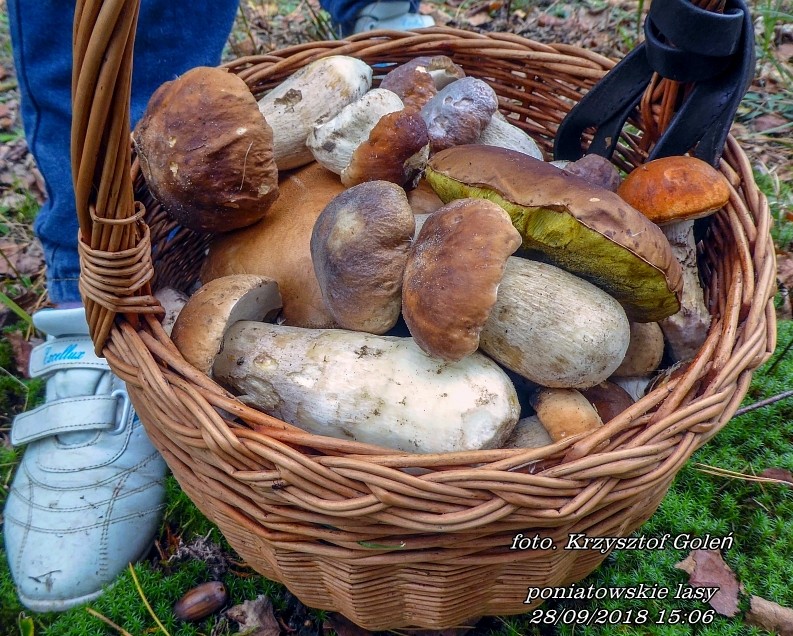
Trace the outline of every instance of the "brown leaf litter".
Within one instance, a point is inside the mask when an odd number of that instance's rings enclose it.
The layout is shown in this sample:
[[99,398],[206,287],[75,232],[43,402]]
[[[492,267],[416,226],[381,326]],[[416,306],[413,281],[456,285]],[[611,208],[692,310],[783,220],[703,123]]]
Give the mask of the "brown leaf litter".
[[676,564],[677,568],[683,570],[689,574],[689,582],[692,587],[718,587],[719,589],[708,603],[720,614],[730,617],[735,616],[738,612],[738,598],[741,586],[735,575],[723,559],[720,552],[713,550],[694,550],[682,561]]

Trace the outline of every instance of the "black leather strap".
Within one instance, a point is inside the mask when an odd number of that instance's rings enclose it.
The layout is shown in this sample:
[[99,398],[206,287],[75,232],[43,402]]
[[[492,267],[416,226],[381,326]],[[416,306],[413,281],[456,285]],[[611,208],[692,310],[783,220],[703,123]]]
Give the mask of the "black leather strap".
[[[645,25],[646,42],[633,50],[584,96],[561,123],[555,139],[554,154],[556,159],[576,160],[586,153],[611,157],[622,128],[635,109],[654,72],[672,80],[695,83],[694,87],[653,149],[650,158],[686,153],[694,147],[696,156],[716,166],[738,105],[750,84],[754,69],[754,35],[750,14],[744,0],[728,0],[723,14],[698,9],[688,0],[654,0]],[[595,129],[593,140],[587,149],[582,147],[582,135],[588,129]]]

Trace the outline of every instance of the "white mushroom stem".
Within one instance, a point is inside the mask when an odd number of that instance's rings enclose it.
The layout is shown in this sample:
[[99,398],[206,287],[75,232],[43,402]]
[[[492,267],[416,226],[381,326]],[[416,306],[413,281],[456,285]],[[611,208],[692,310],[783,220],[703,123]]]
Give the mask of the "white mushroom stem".
[[555,443],[536,415],[534,415],[519,420],[513,431],[504,444],[504,448],[534,448],[546,446]]
[[674,255],[681,264],[683,273],[683,291],[681,301],[681,308],[679,312],[659,322],[666,339],[671,356],[675,362],[694,357],[704,342],[711,321],[711,317],[705,305],[703,292],[699,278],[693,228],[694,221],[690,220],[663,225],[662,229],[669,241]]
[[514,125],[497,110],[488,124],[482,131],[476,143],[483,145],[496,146],[521,152],[542,161],[544,157],[542,152],[534,140],[521,129]]
[[332,119],[321,121],[315,125],[309,134],[306,143],[315,160],[329,170],[340,175],[350,164],[353,154],[358,147],[369,138],[371,131],[384,115],[401,110],[403,106],[402,100],[393,92],[383,89],[372,89],[358,100],[346,106]]

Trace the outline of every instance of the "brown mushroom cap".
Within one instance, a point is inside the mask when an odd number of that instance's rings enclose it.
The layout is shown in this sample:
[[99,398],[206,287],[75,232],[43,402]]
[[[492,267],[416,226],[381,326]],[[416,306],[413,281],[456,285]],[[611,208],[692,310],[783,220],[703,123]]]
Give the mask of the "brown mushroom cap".
[[409,254],[403,285],[403,317],[415,341],[426,353],[454,362],[474,352],[478,347],[480,334],[496,301],[498,286],[504,273],[507,258],[521,245],[520,236],[511,223],[508,215],[497,205],[485,200],[466,199],[453,202],[431,214],[425,222]]
[[273,131],[260,113],[255,99],[243,80],[226,70],[208,67],[196,67],[175,80],[163,84],[155,91],[133,133],[143,175],[153,195],[179,224],[194,230],[205,232],[223,232],[250,225],[263,217],[278,195],[278,173],[273,157]]
[[452,82],[465,77],[465,71],[446,56],[438,55],[436,56],[423,56],[415,58],[394,68],[386,74],[381,82],[380,87],[395,92],[409,108],[420,108],[440,90]]
[[605,381],[591,387],[584,389],[578,389],[581,393],[594,407],[603,422],[608,422],[625,410],[634,404],[634,400],[626,390],[614,382]]
[[603,423],[595,408],[584,396],[579,390],[567,388],[543,388],[532,397],[531,402],[540,421],[552,439],[556,442],[569,437],[588,432],[600,427]]
[[624,180],[617,191],[620,197],[655,223],[661,224],[704,217],[716,211],[725,205],[729,199],[730,189],[727,179],[717,170],[702,160],[688,156],[671,156],[648,162],[634,169]]
[[415,221],[404,190],[389,181],[370,181],[355,186],[336,196],[325,208],[316,220],[311,239],[311,250],[314,267],[326,305],[340,327],[382,335],[395,325],[400,313],[403,272],[414,231]]
[[341,182],[348,187],[367,181],[384,180],[410,188],[414,187],[424,169],[429,153],[429,138],[426,124],[417,112],[406,109],[384,115],[373,128],[368,137],[353,153],[350,163],[341,173]]
[[589,154],[575,161],[567,163],[562,169],[566,172],[580,177],[596,185],[612,192],[616,192],[621,183],[621,177],[619,172],[615,166],[607,159],[599,155],[593,154]]
[[446,86],[421,109],[421,114],[427,125],[432,153],[457,145],[474,143],[492,118],[498,107],[498,98],[494,90],[484,81],[471,77],[465,77]]
[[407,193],[409,203],[415,215],[422,215],[429,214],[444,206],[444,204],[425,179],[421,179],[415,188],[411,190]]
[[274,280],[255,275],[234,275],[213,280],[194,293],[182,309],[173,327],[171,338],[187,362],[206,374],[210,374],[214,360],[222,347],[224,335],[230,326],[241,320],[263,321],[281,307],[281,300],[277,284]]
[[656,321],[679,311],[682,291],[682,271],[662,230],[615,194],[551,165],[515,151],[489,146],[465,146],[450,147],[431,158],[424,176],[444,201],[468,197],[482,197],[496,202],[508,212],[524,240],[523,248],[541,254],[542,258],[585,279],[611,294],[622,304],[631,320],[642,322]]
[[310,247],[311,234],[317,218],[329,201],[345,190],[337,176],[315,162],[286,175],[280,182],[281,195],[264,219],[249,227],[214,238],[200,274],[201,280],[205,282],[230,274],[247,273],[270,277],[278,282],[283,301],[282,319],[286,325],[319,328],[336,326],[323,300],[311,260]]
[[654,372],[659,366],[662,360],[665,346],[663,333],[659,324],[654,322],[646,323],[639,323],[631,322],[630,327],[630,340],[628,349],[619,367],[611,374],[620,377],[631,377],[648,375]]
[[434,81],[425,66],[417,63],[413,64],[409,63],[391,70],[383,79],[379,88],[390,90],[399,96],[408,110],[420,110],[438,91]]

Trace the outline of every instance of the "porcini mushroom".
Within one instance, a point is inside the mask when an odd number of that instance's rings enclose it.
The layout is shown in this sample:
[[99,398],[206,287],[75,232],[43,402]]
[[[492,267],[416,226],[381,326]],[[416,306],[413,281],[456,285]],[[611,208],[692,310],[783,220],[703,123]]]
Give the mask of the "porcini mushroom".
[[540,160],[544,159],[543,154],[536,142],[527,134],[512,123],[497,110],[490,121],[484,128],[475,143],[485,145],[500,147],[518,151]]
[[421,110],[421,115],[426,123],[429,135],[431,154],[452,146],[475,143],[498,109],[498,98],[494,90],[484,81],[471,77],[465,77],[449,84],[428,101]]
[[561,388],[543,388],[532,397],[532,405],[535,409],[537,417],[554,442],[560,441],[569,437],[589,432],[603,425],[602,421],[596,410],[584,396],[578,390]]
[[310,242],[313,265],[326,306],[338,325],[347,329],[382,335],[396,324],[401,308],[402,280],[415,225],[415,220],[404,190],[395,184],[385,181],[370,181],[352,187],[332,199],[320,214],[314,226]]
[[669,242],[657,226],[615,194],[546,163],[512,150],[488,146],[470,145],[449,148],[431,157],[424,176],[443,201],[471,197],[486,198],[499,204],[510,214],[513,223],[523,237],[523,248],[597,285],[612,295],[622,304],[631,320],[641,322],[656,321],[679,311],[682,280],[680,265],[672,254]]
[[340,175],[342,183],[349,187],[365,181],[386,180],[410,188],[414,186],[423,171],[429,152],[429,141],[425,122],[416,112],[405,110],[399,96],[385,89],[374,89],[344,108],[333,118],[315,125],[308,137],[306,143],[315,159],[328,169]]
[[539,419],[536,415],[532,415],[519,420],[512,432],[503,445],[504,448],[536,448],[545,446],[555,443]]
[[632,322],[630,326],[630,342],[624,358],[619,367],[613,372],[613,376],[626,377],[645,376],[653,373],[659,366],[662,360],[664,351],[664,338],[661,328],[658,323],[638,323]]
[[575,161],[569,162],[564,162],[565,166],[560,166],[564,171],[582,178],[602,188],[615,192],[618,188],[621,182],[621,177],[619,172],[615,166],[607,159],[597,154],[588,154]]
[[279,170],[293,169],[310,163],[314,158],[306,145],[306,139],[316,123],[333,117],[345,106],[359,99],[371,88],[372,68],[359,59],[342,55],[331,55],[316,60],[303,67],[259,99],[258,106],[261,113],[273,126],[273,144],[275,160]]
[[624,180],[617,191],[618,195],[661,227],[671,246],[673,254],[682,267],[683,287],[680,311],[660,321],[660,325],[668,344],[672,359],[676,361],[694,357],[704,342],[712,318],[706,306],[700,281],[694,233],[694,220],[711,214],[726,205],[730,195],[729,183],[721,173],[702,160],[687,156],[671,156],[647,162],[633,170]]
[[629,324],[623,308],[612,296],[584,280],[552,265],[512,256],[508,259],[498,290],[496,302],[479,336],[479,345],[482,351],[506,368],[539,385],[550,387],[582,388],[592,386],[608,378],[623,359],[629,343]]
[[287,325],[322,328],[333,327],[335,323],[324,302],[311,259],[310,244],[311,235],[316,220],[328,202],[345,189],[336,176],[315,162],[287,175],[281,182],[281,195],[266,217],[254,225],[228,234],[214,237],[199,276],[204,283],[219,277],[231,274],[247,273],[270,277],[278,282],[284,306],[280,318]]
[[186,361],[204,373],[210,375],[214,360],[222,348],[224,336],[231,325],[241,320],[262,321],[271,316],[282,306],[277,284],[274,280],[255,275],[234,275],[216,279],[206,284],[193,294],[182,309],[173,327],[172,340]]
[[213,375],[221,383],[240,394],[240,399],[272,415],[315,434],[374,444],[407,452],[440,453],[499,447],[511,432],[518,419],[520,408],[514,388],[504,372],[483,354],[475,353],[454,364],[425,354],[412,339],[375,335],[338,329],[306,329],[254,322],[237,322],[227,333],[213,367]]
[[624,388],[613,382],[609,381],[605,381],[588,388],[579,389],[580,392],[595,409],[603,422],[608,422],[628,408],[635,402],[632,397]]
[[278,195],[278,173],[273,156],[273,131],[258,110],[255,99],[243,80],[223,68],[197,67],[158,88],[152,96],[132,135],[143,175],[152,194],[163,206],[166,212],[181,225],[200,232],[225,232],[250,225],[263,217]]
[[520,246],[521,240],[504,209],[486,200],[464,199],[448,204],[428,216],[410,251],[404,271],[403,296],[403,316],[413,338],[425,352],[446,360],[456,361],[474,352],[479,347],[479,335],[494,305],[507,258]]
[[165,287],[155,292],[155,296],[163,307],[165,314],[162,320],[161,325],[166,333],[170,336],[175,322],[181,310],[190,298],[184,293],[169,287]]

